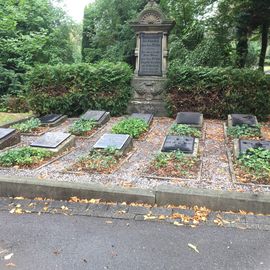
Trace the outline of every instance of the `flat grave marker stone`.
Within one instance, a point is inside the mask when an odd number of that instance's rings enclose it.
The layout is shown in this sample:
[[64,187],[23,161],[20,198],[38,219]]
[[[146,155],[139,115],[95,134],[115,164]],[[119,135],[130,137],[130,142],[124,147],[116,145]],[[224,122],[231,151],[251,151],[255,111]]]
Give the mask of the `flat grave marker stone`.
[[239,140],[239,153],[242,154],[246,153],[247,150],[251,148],[257,149],[258,148],[262,148],[268,150],[270,150],[270,141],[263,141],[245,140]]
[[258,123],[257,117],[253,115],[241,114],[232,114],[228,116],[228,125],[229,127],[233,127],[241,125],[247,125],[251,127],[254,127],[259,124]]
[[42,126],[50,126],[52,127],[60,124],[66,120],[67,118],[67,116],[60,114],[50,114],[43,116],[39,118],[41,122]]
[[12,146],[20,142],[21,141],[20,136],[20,135],[15,129],[7,128],[0,128],[0,150],[4,149],[4,148]]
[[132,139],[129,135],[121,134],[104,134],[96,143],[93,148],[96,149],[101,149],[114,148],[118,150],[123,153],[125,153],[129,151],[132,147]]
[[69,147],[70,147],[74,146],[75,142],[75,137],[68,133],[58,132],[47,132],[33,143],[30,146],[32,147],[43,148],[57,153],[62,152]]
[[192,126],[197,127],[202,127],[203,121],[203,115],[201,113],[193,112],[179,112],[177,115],[176,119],[176,123],[179,124],[183,124]]
[[154,116],[152,115],[154,114],[148,114],[138,113],[134,113],[129,117],[133,118],[137,118],[143,120],[149,125],[150,125],[152,121]]
[[180,151],[186,154],[193,154],[195,147],[195,138],[191,137],[183,136],[172,136],[170,135],[166,137],[161,151],[164,152],[170,152],[179,150]]
[[110,117],[110,113],[105,111],[101,111],[89,110],[79,118],[81,118],[82,119],[91,121],[90,120],[97,122],[98,125],[103,125],[109,121]]

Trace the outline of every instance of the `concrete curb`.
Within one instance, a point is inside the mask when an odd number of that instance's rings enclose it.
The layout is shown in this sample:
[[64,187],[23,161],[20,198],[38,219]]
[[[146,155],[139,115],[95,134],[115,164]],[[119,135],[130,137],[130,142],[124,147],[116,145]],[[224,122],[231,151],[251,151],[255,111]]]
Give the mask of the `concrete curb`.
[[67,200],[71,197],[75,196],[82,199],[100,199],[104,201],[134,203],[143,203],[152,205],[157,204],[158,206],[173,205],[185,205],[191,207],[196,206],[204,206],[214,211],[237,211],[242,210],[259,214],[270,214],[270,194],[254,193],[245,193],[197,189],[191,189],[176,187],[170,187],[162,185],[153,190],[149,189],[130,188],[126,188],[115,186],[107,186],[99,184],[83,184],[54,181],[31,178],[23,178],[17,179],[14,177],[0,177],[0,197],[17,197],[21,196],[26,198],[33,199],[39,197],[57,200]]
[[252,212],[260,214],[270,214],[270,195],[259,193],[245,193],[222,191],[212,190],[198,189],[176,188],[169,187],[165,186],[159,186],[156,191],[156,201],[158,205],[162,206],[170,204],[175,205],[200,206],[204,206],[214,211],[236,211],[243,210],[248,212]]
[[91,199],[101,199],[105,201],[120,202],[125,202],[129,203],[134,202],[140,203],[155,204],[155,194],[153,191],[134,188],[127,189],[119,187],[112,187],[99,184],[81,184],[64,182],[43,180],[32,178],[21,178],[17,180],[12,177],[0,177],[0,197],[16,197],[20,196],[31,199],[39,197],[57,200],[67,200],[74,196],[84,199],[86,198]]

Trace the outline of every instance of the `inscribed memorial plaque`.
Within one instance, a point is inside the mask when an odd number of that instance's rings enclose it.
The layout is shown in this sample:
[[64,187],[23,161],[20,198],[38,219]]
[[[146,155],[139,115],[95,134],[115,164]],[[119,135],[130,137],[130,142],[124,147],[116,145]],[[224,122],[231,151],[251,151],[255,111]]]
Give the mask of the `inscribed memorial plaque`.
[[0,140],[1,140],[5,138],[13,133],[17,132],[16,131],[15,129],[5,128],[0,128]]
[[165,140],[164,144],[161,151],[164,152],[180,151],[187,154],[192,154],[194,150],[195,139],[193,137],[181,136],[167,136]]
[[152,115],[154,114],[149,114],[137,113],[133,113],[131,116],[131,118],[135,118],[143,120],[144,120],[149,126],[152,121],[154,116]]
[[261,141],[243,140],[239,140],[239,150],[241,154],[245,154],[248,149],[252,148],[256,149],[261,148],[268,150],[270,150],[270,141]]
[[39,118],[42,124],[46,124],[53,123],[60,119],[60,118],[64,116],[60,114],[48,114],[50,115],[46,115]]
[[140,48],[139,69],[139,76],[162,76],[162,42],[163,34],[161,33],[141,33],[140,36]]
[[58,132],[48,132],[46,133],[36,141],[29,146],[35,147],[46,148],[56,148],[71,136],[72,135],[68,133]]

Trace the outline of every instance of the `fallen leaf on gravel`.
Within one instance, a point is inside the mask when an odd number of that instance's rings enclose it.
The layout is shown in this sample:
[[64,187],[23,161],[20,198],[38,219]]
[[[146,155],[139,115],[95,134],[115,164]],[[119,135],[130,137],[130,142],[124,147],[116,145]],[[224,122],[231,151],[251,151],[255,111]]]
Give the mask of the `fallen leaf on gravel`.
[[12,253],[9,254],[5,256],[4,257],[5,260],[10,260],[14,254]]
[[160,215],[158,219],[161,220],[165,220],[167,218],[163,215]]
[[173,223],[173,225],[178,226],[183,226],[183,224],[176,221]]
[[24,200],[26,198],[22,197],[16,197],[13,199],[20,200]]
[[47,206],[43,208],[44,211],[48,211],[48,207]]
[[67,207],[63,205],[61,208],[64,212],[65,211],[69,210],[68,207]]
[[196,246],[190,243],[187,245],[196,252],[199,253],[199,251]]
[[9,213],[14,214],[14,213],[16,209],[17,208],[14,208],[10,210]]

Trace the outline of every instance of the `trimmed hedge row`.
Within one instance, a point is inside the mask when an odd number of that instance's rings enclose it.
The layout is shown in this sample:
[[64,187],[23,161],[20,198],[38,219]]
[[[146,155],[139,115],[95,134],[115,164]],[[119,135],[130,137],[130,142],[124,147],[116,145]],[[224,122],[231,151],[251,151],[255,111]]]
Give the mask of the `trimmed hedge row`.
[[119,115],[125,112],[130,98],[131,92],[130,83],[132,76],[132,72],[129,66],[123,63],[117,63],[101,62],[97,64],[81,64],[65,65],[49,66],[47,65],[34,68],[27,76],[27,94],[31,110],[38,114],[57,113],[66,114],[70,116],[76,116],[88,109],[99,110],[105,110],[110,111],[112,115]]
[[211,118],[226,118],[229,113],[249,113],[257,115],[261,119],[270,114],[270,76],[266,76],[262,72],[248,69],[216,68],[204,68],[200,67],[196,68],[182,66],[177,63],[172,63],[168,71],[167,100],[170,113],[174,115],[179,111],[198,111],[204,113],[205,116]]

